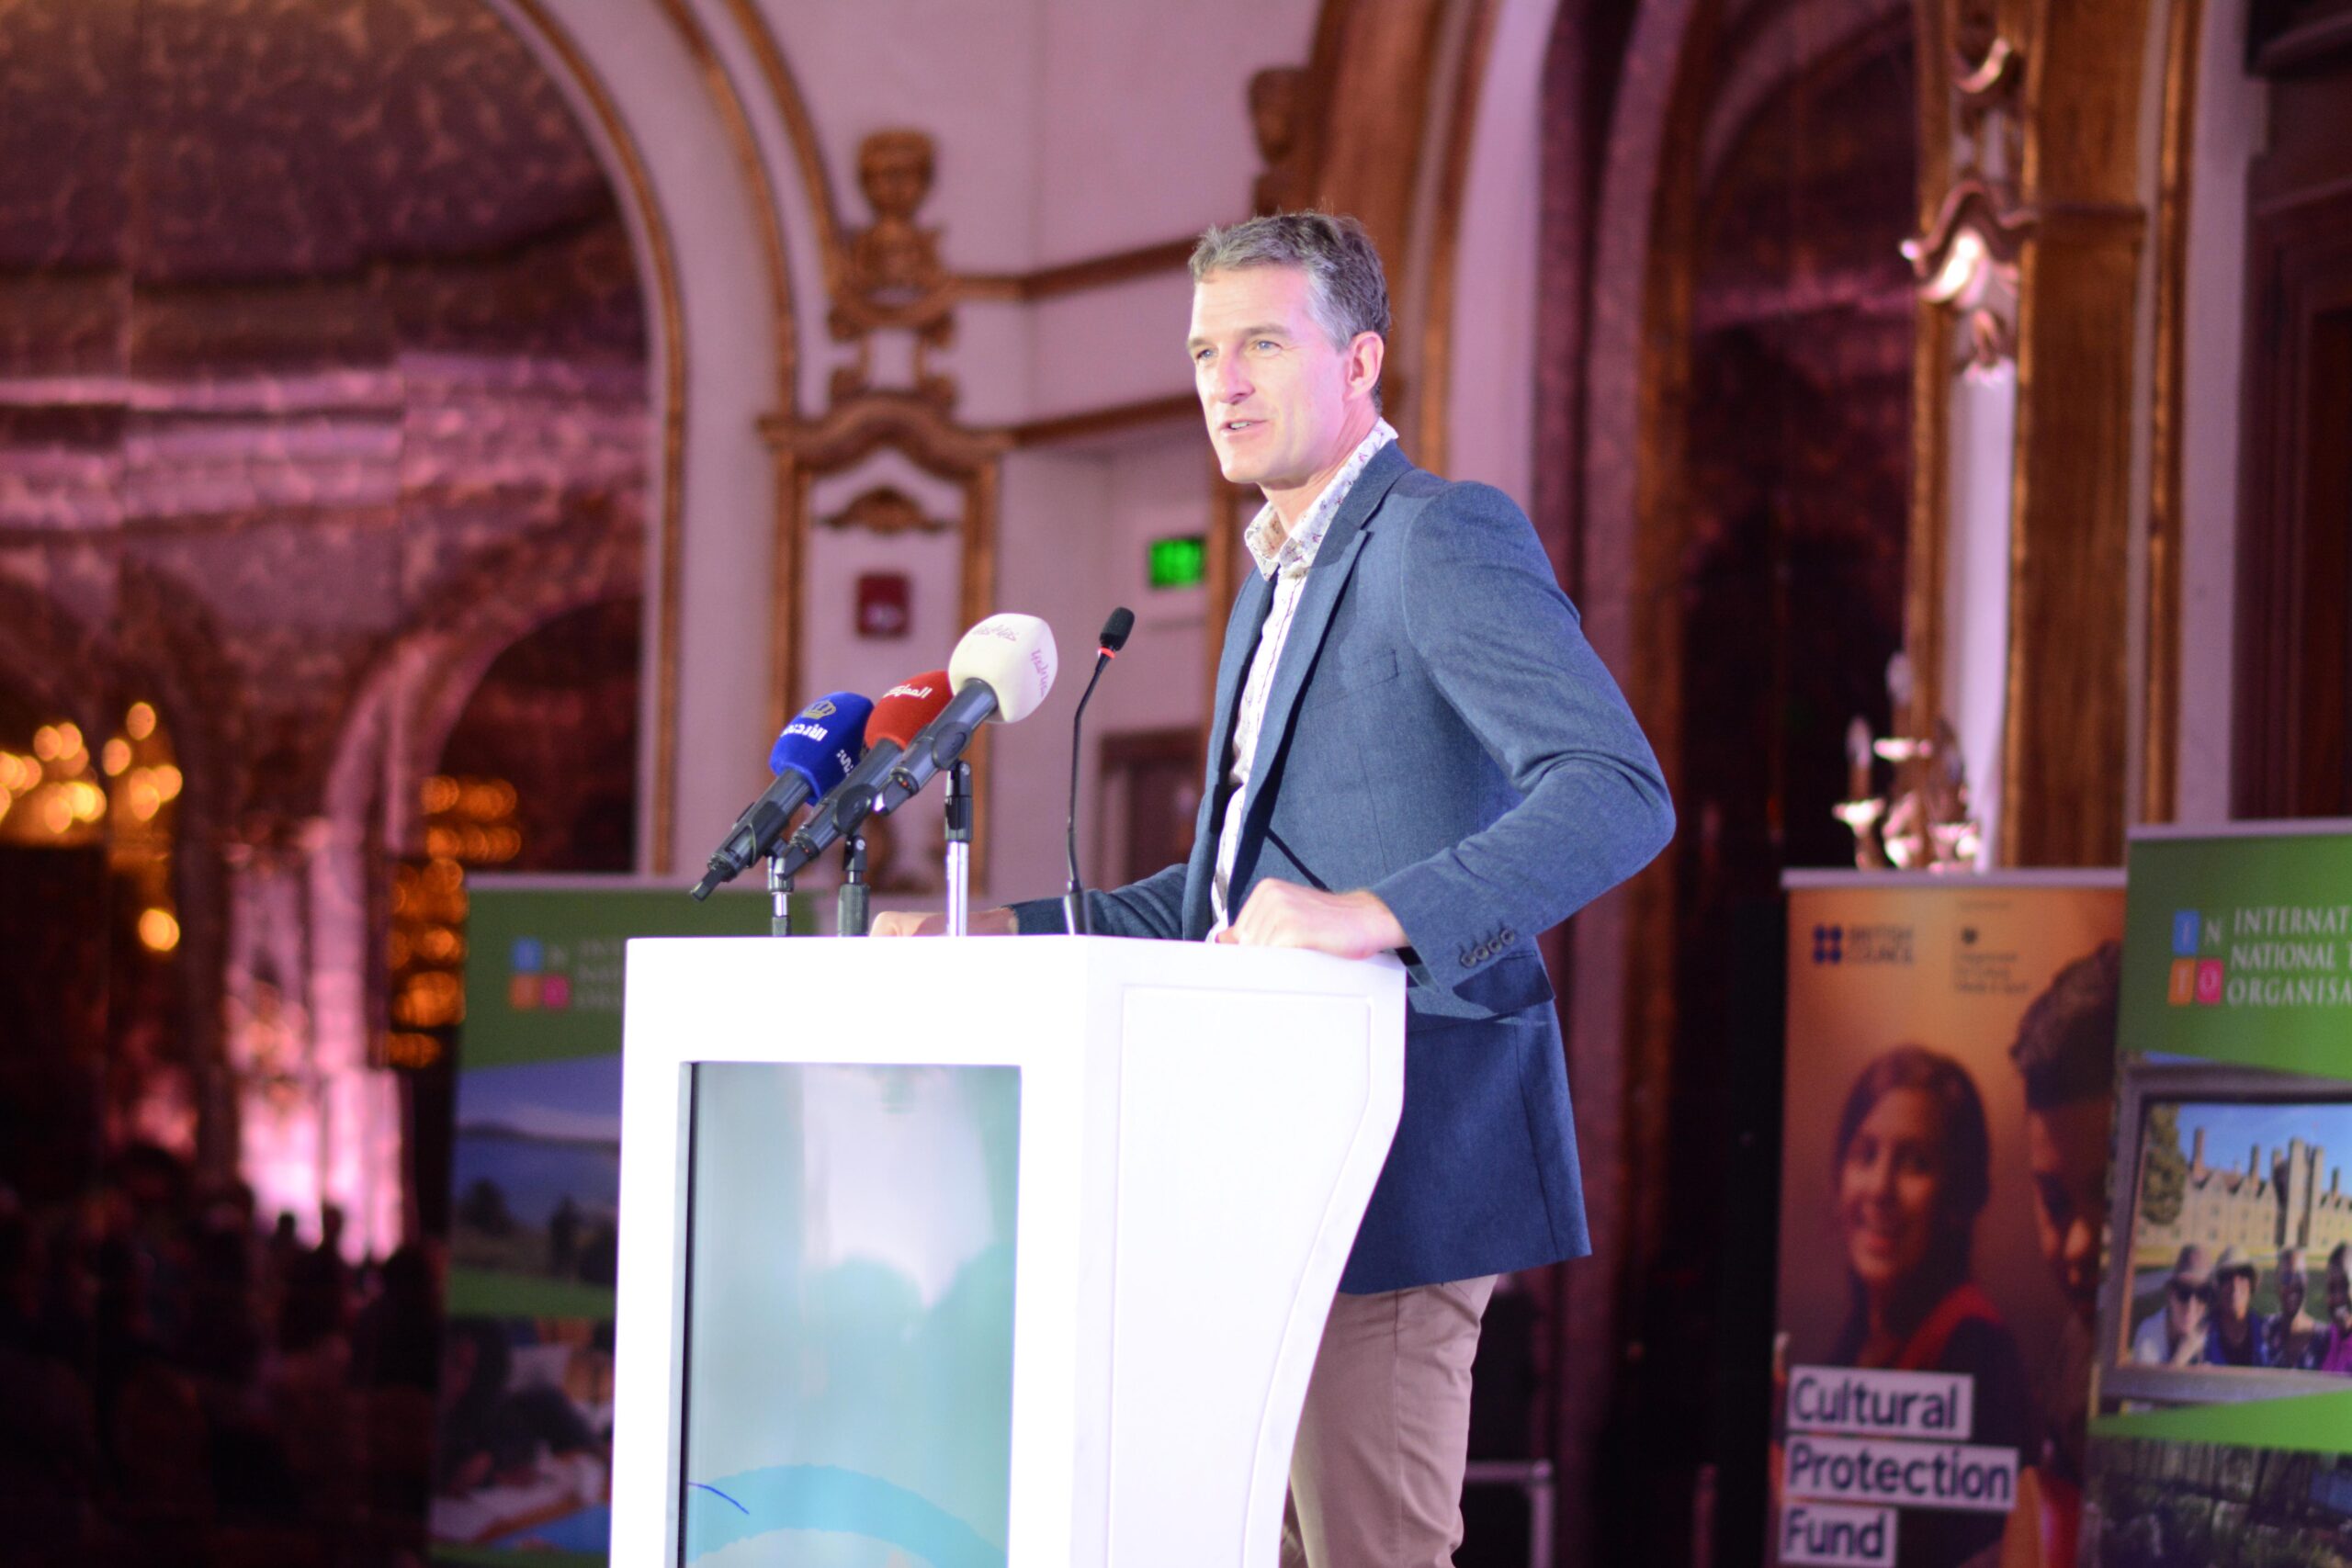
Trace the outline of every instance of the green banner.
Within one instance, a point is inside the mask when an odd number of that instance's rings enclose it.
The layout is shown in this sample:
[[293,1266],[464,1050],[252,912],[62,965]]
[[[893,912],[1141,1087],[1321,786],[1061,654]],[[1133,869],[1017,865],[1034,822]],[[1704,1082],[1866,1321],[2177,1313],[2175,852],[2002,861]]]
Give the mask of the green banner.
[[2087,1493],[2101,1535],[2085,1542],[2083,1561],[2128,1565],[2188,1561],[2329,1562],[2352,1519],[2352,1198],[2343,1174],[2352,1146],[2352,834],[2343,823],[2234,825],[2205,834],[2145,829],[2131,842],[2119,1032],[2118,1113]]
[[2132,1051],[2199,1057],[2289,1072],[2352,1078],[2352,834],[2141,839],[2131,846],[2121,1038]]
[[[469,878],[463,1020],[458,1038],[443,1384],[447,1391],[429,1530],[435,1560],[456,1563],[601,1564],[607,1537],[621,1106],[622,998],[626,942],[637,937],[768,935],[771,901],[758,889],[726,890],[698,904],[678,885],[606,878]],[[794,897],[794,931],[814,931],[812,898]]]
[[[635,884],[482,878],[469,880],[464,1021],[458,1059],[463,1069],[617,1053],[621,1050],[621,1000],[625,944],[633,936],[764,936],[770,930],[770,900],[763,891],[728,889],[699,904],[679,888]],[[794,931],[807,935],[815,931],[813,897],[800,893],[793,898]]]
[[2234,1404],[2133,1413],[2101,1417],[2093,1429],[2096,1437],[2203,1442],[2278,1450],[2343,1453],[2352,1427],[2352,1392],[2299,1396]]

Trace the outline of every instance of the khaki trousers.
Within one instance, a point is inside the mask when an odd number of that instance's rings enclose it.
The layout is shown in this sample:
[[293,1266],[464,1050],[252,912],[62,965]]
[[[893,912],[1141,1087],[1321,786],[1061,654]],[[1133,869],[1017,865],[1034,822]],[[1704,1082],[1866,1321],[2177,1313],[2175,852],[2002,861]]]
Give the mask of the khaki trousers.
[[1466,1456],[1472,1369],[1482,1317],[1497,1280],[1489,1276],[1382,1293],[1336,1296],[1313,1370],[1294,1452],[1281,1554],[1282,1568],[1446,1568],[1463,1536],[1460,1499]]

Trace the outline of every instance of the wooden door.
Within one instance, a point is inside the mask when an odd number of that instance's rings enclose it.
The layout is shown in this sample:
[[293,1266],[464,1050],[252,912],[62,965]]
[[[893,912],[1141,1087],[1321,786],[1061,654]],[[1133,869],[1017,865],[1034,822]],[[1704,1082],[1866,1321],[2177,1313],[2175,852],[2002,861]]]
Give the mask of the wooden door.
[[2352,735],[2352,6],[2279,6],[2268,25],[2259,15],[2250,52],[2257,69],[2273,77],[2271,143],[2249,183],[2248,309],[2243,438],[2233,806],[2239,817],[2295,818],[2352,815],[2347,735]]

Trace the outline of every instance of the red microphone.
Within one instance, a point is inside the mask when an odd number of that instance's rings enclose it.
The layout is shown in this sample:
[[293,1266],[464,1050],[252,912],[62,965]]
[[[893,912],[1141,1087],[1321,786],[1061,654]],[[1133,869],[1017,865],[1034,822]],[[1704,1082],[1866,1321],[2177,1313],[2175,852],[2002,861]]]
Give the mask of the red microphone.
[[888,742],[893,761],[945,706],[953,694],[946,670],[935,670],[903,681],[876,700],[864,733],[868,751],[878,743]]
[[913,737],[944,708],[953,694],[945,670],[934,670],[903,681],[876,699],[865,730],[866,749],[858,764],[812,813],[795,835],[784,862],[786,874],[795,874],[834,842],[855,832],[872,812],[883,780]]

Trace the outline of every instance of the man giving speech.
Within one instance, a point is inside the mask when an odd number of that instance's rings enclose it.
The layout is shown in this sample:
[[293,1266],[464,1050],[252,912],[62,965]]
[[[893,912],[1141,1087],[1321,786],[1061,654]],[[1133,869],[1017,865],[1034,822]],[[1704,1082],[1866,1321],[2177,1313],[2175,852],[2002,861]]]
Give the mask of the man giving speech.
[[[1190,261],[1194,291],[1187,347],[1211,440],[1228,480],[1259,486],[1266,501],[1244,536],[1254,563],[1230,613],[1218,674],[1206,784],[1189,861],[1091,899],[1098,934],[1305,947],[1355,958],[1395,950],[1410,974],[1403,1117],[1330,1312],[1296,1438],[1283,1562],[1333,1568],[1444,1564],[1459,1541],[1472,1359],[1495,1277],[1589,1251],[1560,1027],[1537,942],[1541,933],[1644,866],[1670,837],[1674,817],[1656,760],[1518,506],[1491,487],[1442,480],[1410,463],[1382,415],[1379,388],[1391,311],[1381,261],[1359,223],[1310,211],[1257,219],[1204,234]],[[976,919],[975,929],[1061,931],[1060,901],[1044,898]],[[935,922],[892,915],[876,934],[925,931]]]

